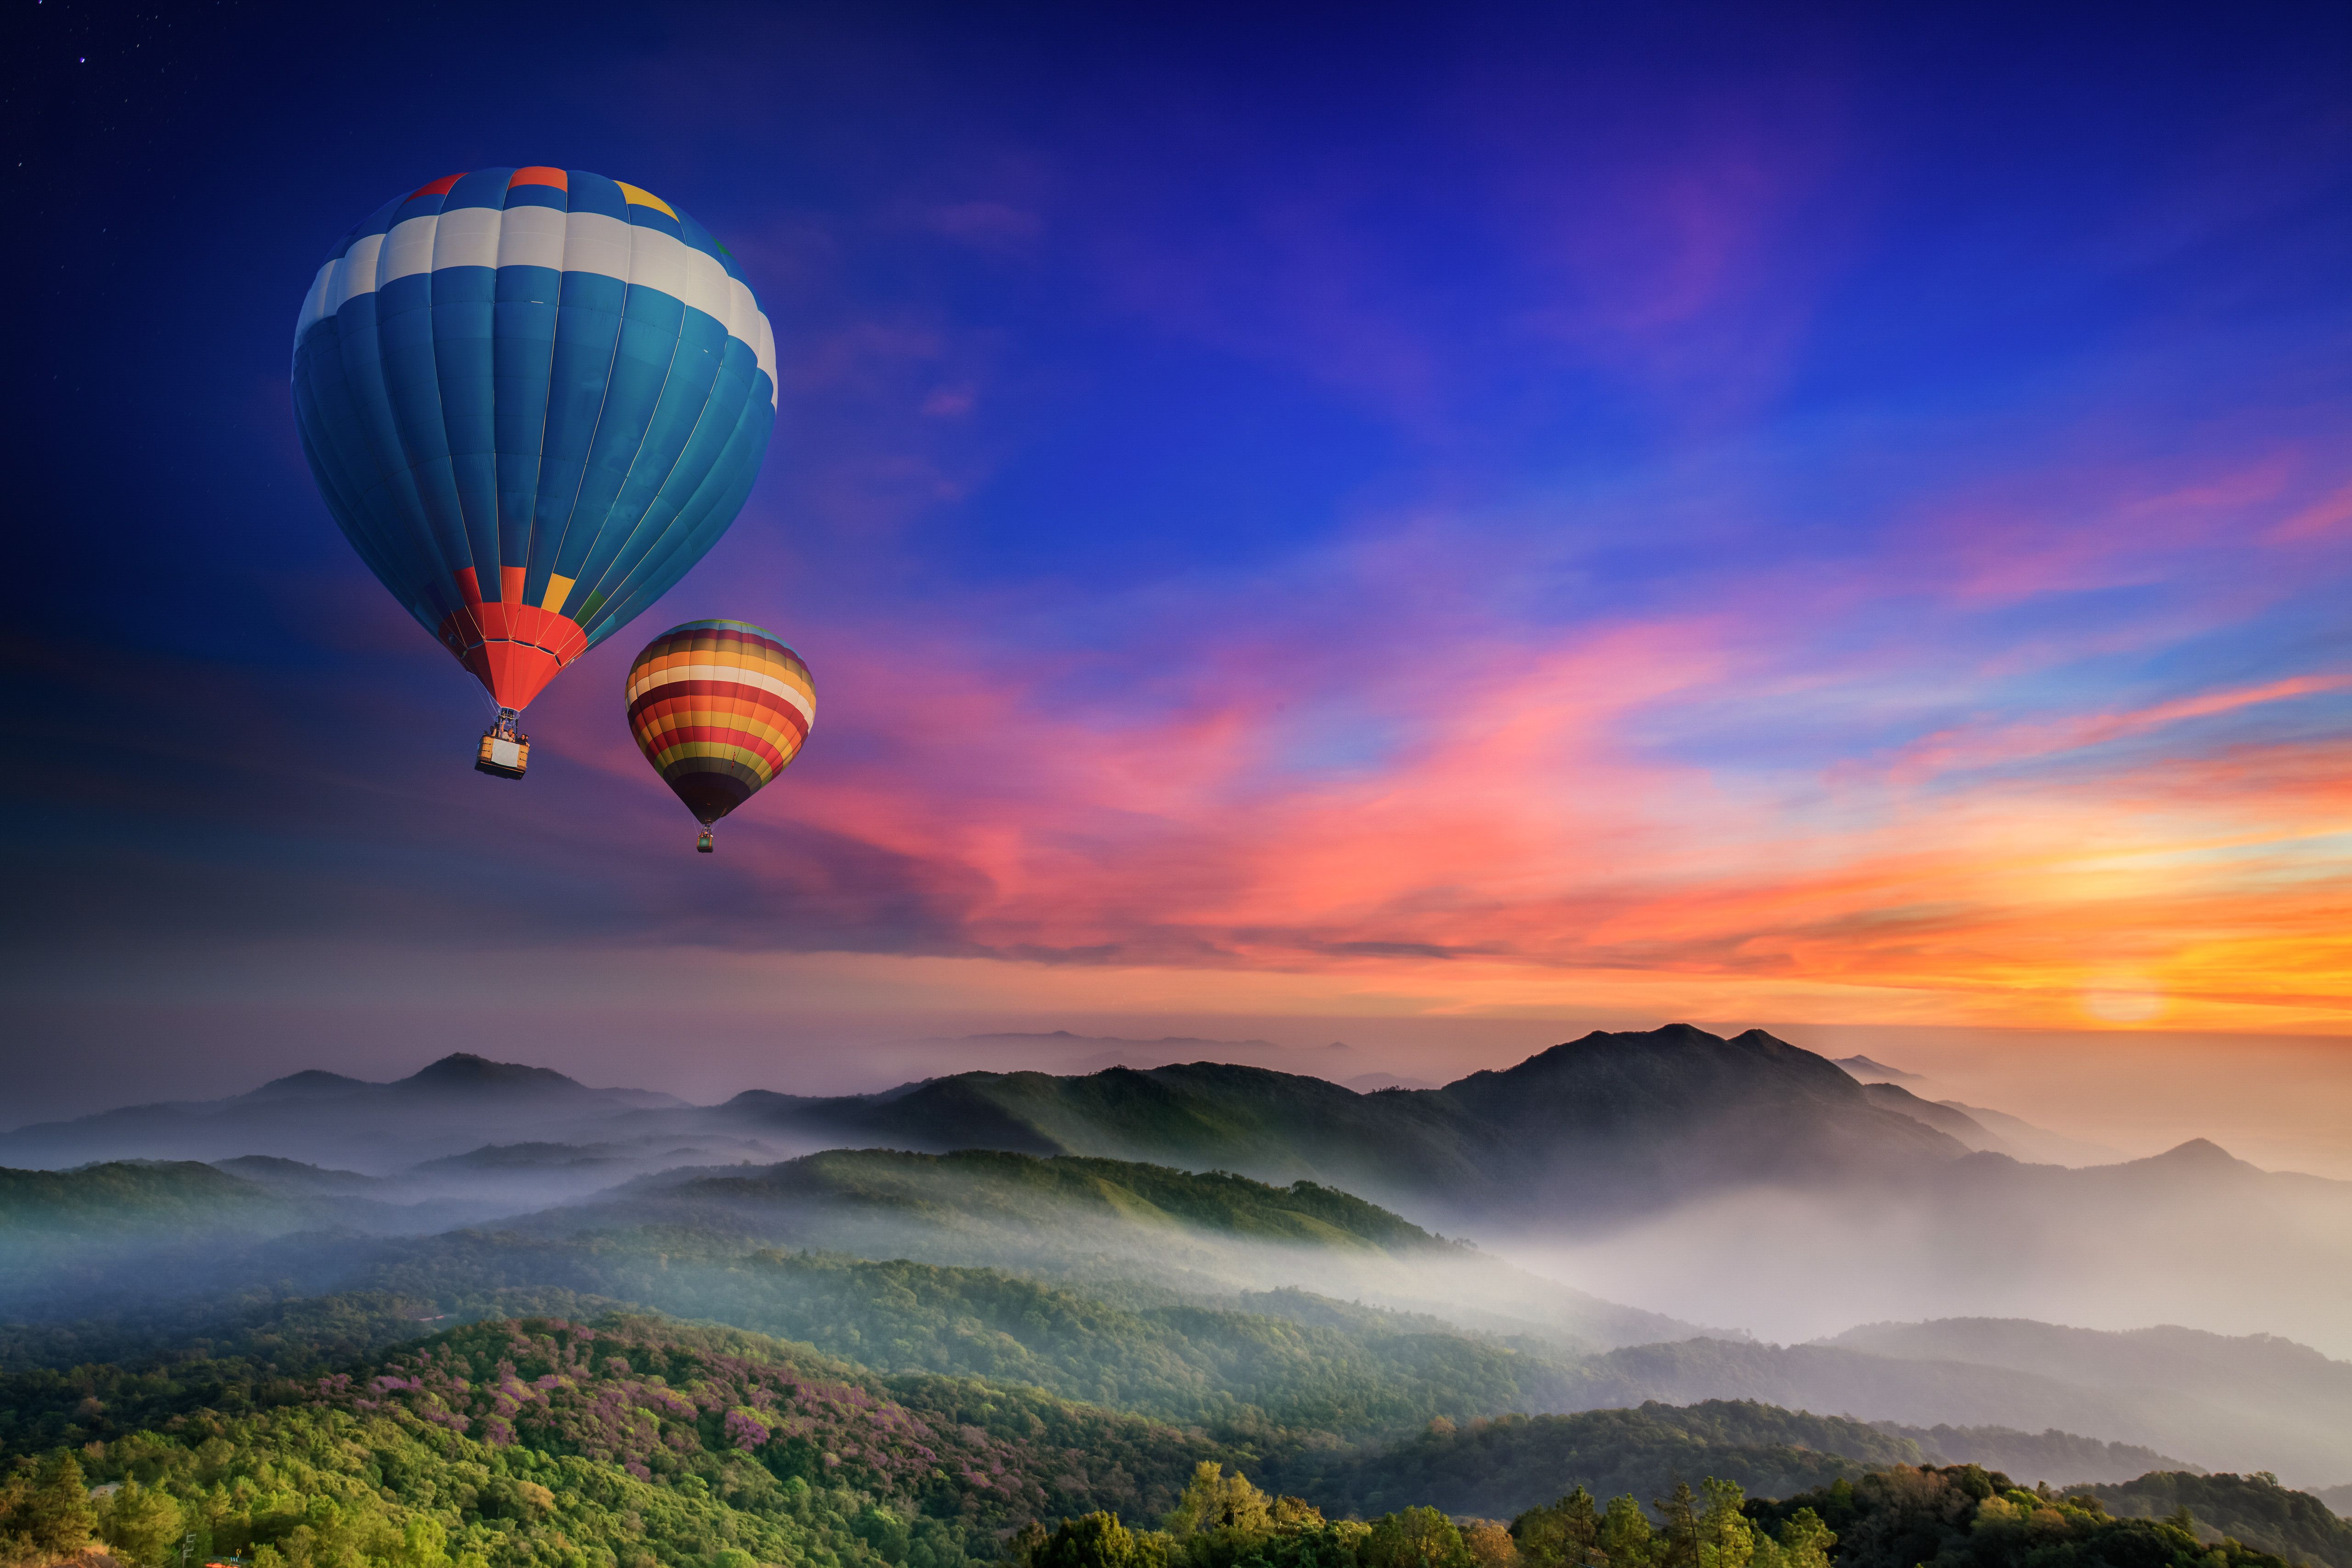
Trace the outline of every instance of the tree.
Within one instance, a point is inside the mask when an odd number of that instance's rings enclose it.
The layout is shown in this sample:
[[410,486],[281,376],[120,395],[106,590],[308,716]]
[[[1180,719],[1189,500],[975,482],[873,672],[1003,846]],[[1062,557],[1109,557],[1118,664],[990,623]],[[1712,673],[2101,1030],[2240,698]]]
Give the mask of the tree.
[[[1800,1508],[1780,1528],[1777,1544],[1778,1568],[1829,1568],[1829,1550],[1839,1540],[1811,1508]],[[1771,1539],[1759,1531],[1759,1546]]]
[[71,1454],[60,1449],[49,1455],[38,1468],[32,1484],[5,1526],[10,1532],[26,1535],[37,1548],[60,1556],[80,1552],[90,1544],[97,1524],[81,1468]]
[[1519,1556],[1515,1540],[1505,1526],[1492,1521],[1477,1521],[1461,1530],[1464,1546],[1475,1568],[1519,1568]]
[[1591,1568],[1600,1549],[1601,1521],[1591,1495],[1581,1485],[1554,1503],[1528,1510],[1512,1522],[1511,1530],[1521,1562],[1528,1568]]
[[1038,1552],[1049,1540],[1049,1534],[1041,1523],[1034,1519],[1023,1523],[1006,1542],[1003,1554],[1005,1562],[1013,1568],[1031,1568]]
[[118,1554],[150,1568],[167,1568],[175,1557],[184,1533],[184,1514],[179,1503],[167,1492],[144,1488],[135,1481],[127,1482],[106,1500],[99,1521],[100,1534]]
[[1361,1550],[1362,1568],[1474,1568],[1460,1531],[1448,1518],[1432,1507],[1412,1507],[1387,1515],[1375,1522]]
[[1631,1495],[1621,1495],[1611,1501],[1601,1521],[1599,1544],[1612,1568],[1642,1568],[1655,1556],[1656,1545],[1649,1520]]
[[1678,1479],[1669,1496],[1653,1500],[1662,1520],[1654,1551],[1659,1568],[1706,1568],[1700,1560],[1701,1528],[1698,1498],[1686,1481]]
[[1065,1520],[1052,1536],[1031,1551],[1031,1568],[1164,1568],[1167,1558],[1166,1537],[1129,1531],[1112,1512],[1097,1511],[1076,1520]]
[[1706,1505],[1697,1522],[1699,1568],[1749,1568],[1754,1552],[1754,1531],[1743,1515],[1744,1489],[1738,1482],[1709,1478],[1702,1485]]
[[1163,1520],[1163,1527],[1180,1542],[1188,1542],[1197,1535],[1220,1531],[1234,1532],[1255,1539],[1270,1532],[1270,1500],[1237,1469],[1228,1478],[1218,1462],[1199,1462],[1177,1504]]
[[1297,1500],[1285,1499],[1279,1505],[1249,1482],[1238,1469],[1227,1476],[1221,1464],[1205,1460],[1197,1465],[1182,1495],[1163,1521],[1164,1527],[1195,1568],[1225,1568],[1259,1549],[1275,1531],[1277,1509],[1303,1523],[1302,1509],[1318,1527],[1322,1522],[1319,1513]]

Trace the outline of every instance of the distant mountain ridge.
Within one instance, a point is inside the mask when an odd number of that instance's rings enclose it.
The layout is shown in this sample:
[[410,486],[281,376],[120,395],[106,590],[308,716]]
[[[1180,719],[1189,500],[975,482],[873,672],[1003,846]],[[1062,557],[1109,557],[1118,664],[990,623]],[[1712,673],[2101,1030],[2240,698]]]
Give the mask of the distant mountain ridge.
[[134,1158],[215,1161],[261,1154],[331,1166],[372,1164],[380,1174],[436,1155],[459,1154],[512,1131],[518,1119],[582,1135],[633,1112],[688,1107],[675,1096],[642,1089],[589,1088],[553,1069],[493,1061],[470,1053],[453,1053],[403,1079],[381,1084],[315,1069],[286,1075],[243,1094],[212,1101],[157,1102],[21,1128],[0,1135],[0,1165],[53,1166]]
[[1713,1189],[1760,1181],[1823,1181],[1854,1172],[1939,1165],[1969,1152],[1961,1143],[1910,1117],[1873,1105],[1861,1086],[1828,1061],[1756,1029],[1727,1039],[1683,1024],[1648,1032],[1590,1034],[1499,1071],[1481,1071],[1436,1089],[1389,1089],[1362,1095],[1325,1080],[1258,1068],[1204,1062],[1063,1078],[1039,1073],[963,1073],[873,1096],[814,1099],[747,1092],[719,1110],[742,1125],[822,1143],[878,1144],[931,1152],[980,1147],[1045,1155],[1076,1154],[1236,1171],[1268,1182],[1318,1180],[1391,1206],[1458,1222],[1533,1211],[1567,1224],[1587,1216],[1607,1224]]

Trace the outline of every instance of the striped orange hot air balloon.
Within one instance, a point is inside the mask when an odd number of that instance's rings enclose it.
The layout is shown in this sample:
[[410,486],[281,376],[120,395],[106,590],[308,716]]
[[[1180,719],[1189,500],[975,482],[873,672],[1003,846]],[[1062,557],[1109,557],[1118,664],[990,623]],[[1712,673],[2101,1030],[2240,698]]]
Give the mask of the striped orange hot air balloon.
[[792,649],[759,626],[714,618],[681,624],[655,638],[637,657],[628,672],[624,699],[635,742],[655,769],[703,826],[698,849],[713,850],[711,826],[774,778],[798,754],[814,720],[814,689],[808,668]]

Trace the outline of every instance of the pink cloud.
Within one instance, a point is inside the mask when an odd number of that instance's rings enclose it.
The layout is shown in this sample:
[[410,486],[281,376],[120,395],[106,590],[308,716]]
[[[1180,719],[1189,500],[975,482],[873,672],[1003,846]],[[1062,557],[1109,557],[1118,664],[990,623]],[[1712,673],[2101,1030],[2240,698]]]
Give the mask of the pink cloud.
[[2009,723],[1940,731],[1910,744],[1898,755],[1893,771],[1897,777],[1911,783],[1944,773],[2057,755],[2150,732],[2170,724],[2300,697],[2352,689],[2352,675],[2314,675],[2289,678],[2253,687],[2201,694],[2121,712],[2081,714],[2031,723]]

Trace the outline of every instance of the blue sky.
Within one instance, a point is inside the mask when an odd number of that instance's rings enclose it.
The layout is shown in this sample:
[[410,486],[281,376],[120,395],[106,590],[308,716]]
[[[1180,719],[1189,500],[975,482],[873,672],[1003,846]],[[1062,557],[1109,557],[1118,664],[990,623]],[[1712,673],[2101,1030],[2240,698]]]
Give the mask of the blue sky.
[[[399,26],[263,5],[152,18],[44,0],[23,25],[35,69],[14,183],[18,500],[10,594],[12,970],[40,1081],[78,1104],[125,1069],[194,1079],[307,1051],[324,1067],[392,1053],[387,1008],[450,1039],[481,1028],[485,986],[541,1051],[614,1032],[615,1006],[707,1008],[711,1034],[898,1028],[907,1008],[1028,1022],[1174,1008],[1259,1033],[1282,1016],[1736,1020],[2340,1035],[2349,1025],[2347,575],[2352,575],[2352,37],[2340,8],[2263,12],[1487,7],[1294,10],[731,6],[418,8]],[[534,773],[511,789],[466,771],[479,695],[365,574],[319,503],[293,435],[286,363],[301,290],[339,235],[389,195],[459,169],[540,162],[606,172],[690,211],[740,257],[779,338],[779,433],[743,517],[694,574],[534,705]],[[810,747],[705,861],[619,722],[619,673],[663,626],[713,614],[770,626],[808,658],[820,698]]]

